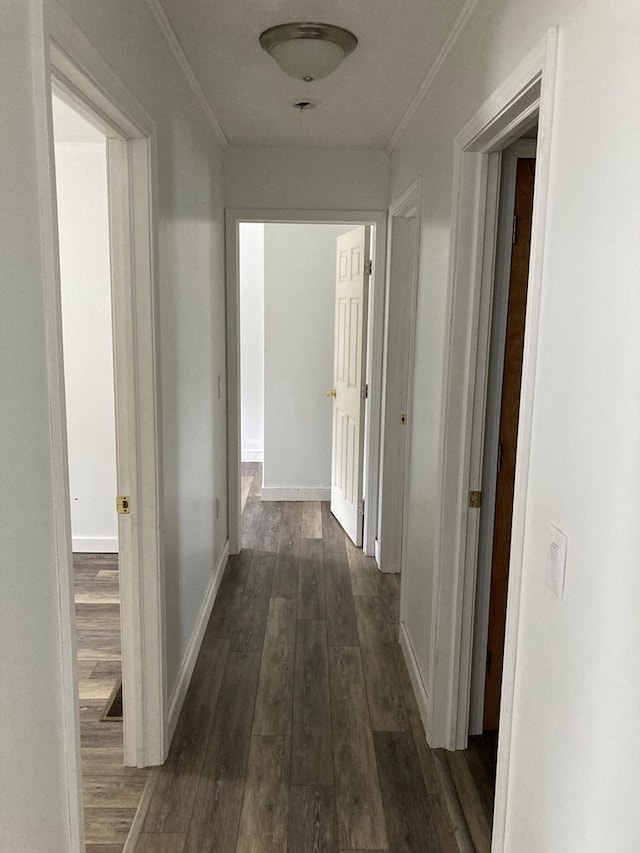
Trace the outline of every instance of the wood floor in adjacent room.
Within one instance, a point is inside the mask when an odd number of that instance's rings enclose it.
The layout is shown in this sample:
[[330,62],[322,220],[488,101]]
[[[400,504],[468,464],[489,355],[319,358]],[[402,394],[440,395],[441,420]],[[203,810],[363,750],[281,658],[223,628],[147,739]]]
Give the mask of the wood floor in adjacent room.
[[150,771],[145,769],[125,768],[123,762],[123,726],[121,721],[101,721],[100,717],[121,676],[118,554],[74,554],[74,595],[75,599],[83,790],[85,822],[86,853],[121,853],[128,835]]
[[229,560],[167,762],[160,772],[135,853],[339,853],[346,850],[402,853],[457,852],[458,848],[436,765],[439,757],[428,749],[398,642],[399,576],[379,574],[373,560],[351,545],[325,504],[260,502],[260,465],[244,466],[243,553]]

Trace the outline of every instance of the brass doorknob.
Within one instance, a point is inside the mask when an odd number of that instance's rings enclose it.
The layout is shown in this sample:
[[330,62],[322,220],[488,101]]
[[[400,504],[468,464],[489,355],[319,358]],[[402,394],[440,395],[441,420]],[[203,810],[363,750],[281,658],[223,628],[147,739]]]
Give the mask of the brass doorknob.
[[336,389],[331,389],[326,391],[326,397],[331,398],[335,398],[336,396]]

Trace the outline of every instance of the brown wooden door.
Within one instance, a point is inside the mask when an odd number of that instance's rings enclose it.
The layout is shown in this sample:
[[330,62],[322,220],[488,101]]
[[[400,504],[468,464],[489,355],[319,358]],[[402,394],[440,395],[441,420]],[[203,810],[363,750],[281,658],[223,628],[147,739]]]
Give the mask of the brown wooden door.
[[486,675],[483,724],[486,731],[498,729],[503,662],[514,488],[515,468],[522,369],[533,200],[535,158],[519,158],[517,162],[515,200],[514,241],[512,249],[500,419],[498,466],[493,543]]

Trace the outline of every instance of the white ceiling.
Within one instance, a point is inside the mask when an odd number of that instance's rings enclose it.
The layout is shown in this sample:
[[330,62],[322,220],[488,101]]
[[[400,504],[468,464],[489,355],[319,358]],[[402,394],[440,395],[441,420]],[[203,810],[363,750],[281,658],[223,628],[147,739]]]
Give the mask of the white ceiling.
[[[160,4],[230,145],[313,146],[385,148],[440,52],[464,6],[464,0],[257,0],[147,0],[151,6]],[[285,22],[306,20],[335,24],[351,30],[358,38],[358,47],[330,77],[307,84],[287,77],[259,45],[258,37],[265,28]],[[290,105],[299,99],[318,101],[320,106],[301,115]]]

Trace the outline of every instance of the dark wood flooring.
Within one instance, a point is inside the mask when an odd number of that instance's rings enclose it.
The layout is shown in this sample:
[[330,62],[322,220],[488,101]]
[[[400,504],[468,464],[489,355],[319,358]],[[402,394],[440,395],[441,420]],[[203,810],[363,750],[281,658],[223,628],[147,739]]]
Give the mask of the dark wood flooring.
[[241,555],[230,558],[202,646],[168,760],[159,775],[135,853],[340,853],[346,851],[409,853],[450,853],[459,850],[433,754],[428,747],[398,642],[399,576],[379,573],[373,560],[351,545],[325,504],[261,502],[261,466],[249,463],[243,472],[254,481],[245,481]]
[[83,792],[85,827],[86,853],[121,853],[128,835],[150,773],[148,769],[124,768],[122,721],[101,721],[101,715],[121,676],[118,554],[76,554],[74,558],[74,587]]
[[497,747],[497,732],[488,732],[482,735],[469,737],[469,747],[465,750],[444,753],[476,853],[490,853],[495,794]]

